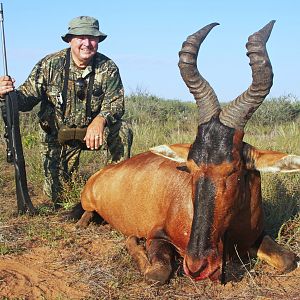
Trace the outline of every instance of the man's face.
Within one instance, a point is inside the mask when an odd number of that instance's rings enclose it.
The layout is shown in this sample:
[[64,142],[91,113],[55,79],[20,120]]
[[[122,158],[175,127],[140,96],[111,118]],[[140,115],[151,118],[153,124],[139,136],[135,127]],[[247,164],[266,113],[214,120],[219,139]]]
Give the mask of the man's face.
[[71,47],[72,55],[75,62],[77,64],[87,65],[92,58],[96,53],[98,48],[99,37],[96,37],[87,35],[83,35],[77,36],[78,35],[74,36],[71,36],[69,42],[69,43]]

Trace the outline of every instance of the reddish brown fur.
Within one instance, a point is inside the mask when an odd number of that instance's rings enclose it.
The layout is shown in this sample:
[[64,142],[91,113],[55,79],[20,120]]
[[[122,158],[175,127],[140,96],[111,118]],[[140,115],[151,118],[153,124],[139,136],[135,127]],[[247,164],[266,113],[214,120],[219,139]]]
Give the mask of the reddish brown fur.
[[[235,189],[238,181],[239,172],[247,172],[243,170],[232,170],[232,164],[222,164],[218,166],[200,166],[193,175],[175,168],[180,164],[149,152],[145,152],[118,164],[109,166],[93,175],[88,181],[81,195],[83,208],[87,211],[96,211],[109,223],[127,236],[145,237],[148,241],[154,238],[162,237],[172,243],[183,257],[185,253],[189,239],[193,214],[193,207],[192,182],[203,173],[212,178],[218,190],[214,224],[215,228],[213,240],[217,242],[222,236],[225,228],[229,227],[234,234],[231,238],[235,243],[239,243],[239,248],[244,251],[252,245],[262,230],[263,220],[262,221],[260,186],[260,176],[258,172],[250,171],[245,184],[241,189]],[[179,149],[187,157],[189,145],[174,145],[170,148]],[[247,201],[238,201],[242,194],[246,195]],[[241,168],[240,163],[236,168]],[[235,221],[232,214],[235,214]]]
[[[115,165],[111,165],[93,175],[88,181],[82,192],[81,196],[83,209],[87,211],[96,211],[109,223],[114,227],[126,235],[132,235],[149,239],[153,238],[160,230],[164,229],[171,235],[170,239],[182,252],[186,247],[188,240],[190,228],[190,223],[193,216],[191,174],[175,169],[179,164],[156,155],[150,152],[146,152],[138,155],[130,159]],[[177,234],[178,231],[187,233],[179,238]],[[187,199],[183,204],[181,199]],[[185,224],[179,220],[186,220]],[[172,228],[175,224],[176,228]]]
[[[164,241],[174,246],[180,255],[184,257],[184,268],[186,273],[197,279],[203,279],[209,277],[213,280],[218,279],[222,262],[223,244],[222,238],[226,229],[228,233],[229,246],[228,250],[232,255],[237,249],[240,255],[250,250],[275,267],[279,266],[283,270],[292,270],[295,266],[295,255],[279,246],[266,235],[261,247],[251,249],[263,231],[263,211],[262,206],[260,173],[255,170],[247,170],[239,154],[243,145],[241,132],[236,131],[234,136],[233,161],[216,165],[205,164],[197,166],[193,160],[187,161],[188,172],[182,170],[182,164],[149,152],[142,153],[118,164],[108,166],[91,176],[81,194],[81,200],[83,208],[86,212],[77,225],[85,226],[91,217],[90,212],[96,211],[109,223],[124,234],[131,237],[127,244],[128,251],[134,256],[141,271],[147,279],[165,282],[170,274],[171,270],[172,252],[166,244],[159,242]],[[187,251],[194,213],[194,189],[196,180],[204,175],[211,178],[216,189],[213,229],[211,233],[211,252],[205,257],[191,257]],[[190,149],[190,144],[177,144],[169,146],[182,156],[186,158]],[[136,237],[146,238],[149,261],[144,248],[136,243]],[[277,249],[269,253],[264,250],[272,248]],[[159,254],[166,258],[160,261]],[[201,269],[201,273],[196,273]]]

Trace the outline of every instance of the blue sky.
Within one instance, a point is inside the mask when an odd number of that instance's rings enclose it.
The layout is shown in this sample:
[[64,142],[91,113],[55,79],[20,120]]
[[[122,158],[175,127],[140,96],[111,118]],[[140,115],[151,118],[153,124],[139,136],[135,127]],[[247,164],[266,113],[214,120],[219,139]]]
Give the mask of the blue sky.
[[59,37],[67,32],[68,22],[74,17],[81,15],[90,15],[99,19],[101,30],[109,36],[100,44],[99,51],[113,59],[119,67],[127,96],[138,91],[146,92],[162,98],[186,101],[194,101],[192,96],[181,79],[178,67],[178,52],[187,36],[209,23],[218,22],[220,26],[215,27],[202,44],[198,59],[198,67],[200,72],[209,82],[222,102],[230,101],[247,89],[251,82],[251,72],[245,46],[248,36],[262,27],[272,19],[277,20],[267,46],[274,73],[274,83],[269,97],[277,97],[291,94],[300,98],[300,1],[284,0],[253,0],[249,1],[227,0],[150,0],[117,0],[105,1],[97,0],[81,1],[47,0],[39,1],[3,0],[8,63],[8,69],[11,76],[15,78],[17,87],[24,81],[37,61],[46,55],[68,46]]

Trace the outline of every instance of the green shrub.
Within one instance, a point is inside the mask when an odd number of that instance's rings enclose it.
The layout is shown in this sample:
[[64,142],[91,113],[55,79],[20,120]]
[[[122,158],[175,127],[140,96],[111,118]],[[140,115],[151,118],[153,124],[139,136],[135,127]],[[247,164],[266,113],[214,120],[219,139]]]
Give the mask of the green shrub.
[[297,121],[300,115],[300,104],[299,100],[295,97],[291,95],[283,96],[278,98],[274,98],[266,99],[261,105],[258,109],[253,115],[249,122],[250,126],[253,125],[274,126],[274,124],[280,124],[290,122]]

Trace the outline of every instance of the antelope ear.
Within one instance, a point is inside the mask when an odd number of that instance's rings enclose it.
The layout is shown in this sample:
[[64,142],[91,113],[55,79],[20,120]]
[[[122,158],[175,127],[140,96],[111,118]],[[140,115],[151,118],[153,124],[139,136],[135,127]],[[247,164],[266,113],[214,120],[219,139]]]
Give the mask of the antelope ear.
[[285,153],[275,151],[265,150],[259,150],[255,148],[250,145],[246,144],[246,147],[244,147],[244,158],[247,163],[246,164],[247,169],[253,169],[257,170],[261,172],[274,172],[272,173],[279,172],[285,173],[292,172],[300,172],[300,156],[293,155],[289,155]]
[[283,154],[285,155],[284,156],[280,158],[276,159],[273,158],[272,153],[271,153],[267,155],[265,153],[265,157],[266,156],[264,160],[259,160],[257,163],[257,169],[262,172],[283,172],[281,173],[299,172],[300,170],[300,156]]
[[177,152],[173,150],[170,146],[166,145],[160,145],[149,149],[152,153],[163,157],[167,159],[175,161],[179,163],[184,163],[186,162],[186,158],[181,152]]

